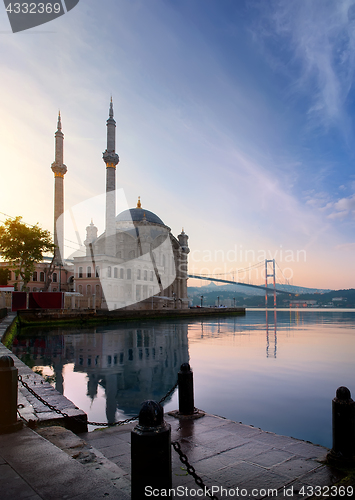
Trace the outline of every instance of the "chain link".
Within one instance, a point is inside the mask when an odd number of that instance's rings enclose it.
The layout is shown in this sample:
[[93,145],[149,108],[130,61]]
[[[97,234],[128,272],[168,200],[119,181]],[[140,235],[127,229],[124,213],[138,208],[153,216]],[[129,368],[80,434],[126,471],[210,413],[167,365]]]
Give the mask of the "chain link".
[[206,495],[212,499],[215,500],[219,500],[216,496],[211,494],[208,487],[206,487],[202,480],[200,476],[198,476],[196,472],[194,467],[189,463],[188,458],[182,451],[181,448],[180,443],[176,441],[175,441],[171,443],[171,444],[176,452],[178,453],[180,460],[186,467],[188,474],[189,474],[194,478],[195,482],[200,488],[204,490]]
[[[43,404],[56,413],[61,415],[66,418],[70,418],[68,414],[58,409],[52,405],[47,402],[32,389],[23,379],[21,375],[18,375],[18,379],[25,388],[37,399]],[[111,423],[105,422],[92,422],[88,421],[87,424],[93,426],[104,427],[119,426],[136,420],[140,417],[135,416],[134,417],[128,418],[124,420]],[[178,385],[178,381],[159,402],[160,404],[164,402],[174,391]],[[79,417],[74,416],[70,417],[74,419],[79,419]]]

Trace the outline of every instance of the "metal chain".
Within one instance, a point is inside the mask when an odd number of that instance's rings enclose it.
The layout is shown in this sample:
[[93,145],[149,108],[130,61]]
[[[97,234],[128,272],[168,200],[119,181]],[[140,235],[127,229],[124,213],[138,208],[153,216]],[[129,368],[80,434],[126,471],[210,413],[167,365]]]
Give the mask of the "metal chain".
[[[61,415],[66,418],[70,418],[68,414],[58,409],[52,405],[47,402],[32,389],[23,379],[21,375],[18,375],[18,379],[25,388],[37,399],[43,404],[49,408],[53,411]],[[104,422],[92,422],[88,421],[87,424],[93,426],[104,427],[119,426],[136,420],[140,417],[135,416],[134,417],[128,418],[124,420],[112,423]],[[176,389],[178,382],[176,383],[159,402],[160,404],[166,400],[172,393]],[[81,419],[75,416],[70,417],[76,419]]]
[[178,382],[176,382],[176,383],[167,393],[159,402],[159,404],[162,404],[174,391],[178,386]]
[[89,425],[101,427],[110,427],[123,425],[130,422],[138,419],[138,416],[136,416],[120,421],[116,421],[112,423],[106,422],[94,422],[88,421],[87,424]]
[[65,417],[66,418],[70,417],[69,416],[68,414],[58,409],[49,403],[47,402],[32,389],[23,379],[21,375],[18,375],[18,379],[25,388],[37,399],[43,404],[49,408],[53,411]]
[[182,451],[181,448],[180,443],[176,441],[175,441],[171,443],[171,444],[176,452],[178,453],[180,460],[186,467],[188,474],[190,474],[194,479],[196,483],[200,488],[204,490],[206,495],[212,499],[214,500],[218,500],[218,497],[215,496],[210,493],[209,489],[204,483],[200,476],[198,476],[196,472],[194,467],[189,463],[188,458]]

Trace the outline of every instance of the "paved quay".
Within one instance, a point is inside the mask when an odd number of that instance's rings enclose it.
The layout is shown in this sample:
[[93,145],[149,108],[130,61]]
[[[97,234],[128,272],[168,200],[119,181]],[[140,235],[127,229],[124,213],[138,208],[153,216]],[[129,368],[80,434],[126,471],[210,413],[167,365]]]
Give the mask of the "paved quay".
[[[266,432],[254,427],[238,423],[216,416],[207,414],[203,417],[195,420],[177,419],[165,414],[165,420],[171,425],[173,441],[178,441],[183,451],[207,487],[216,486],[215,495],[221,498],[221,488],[247,490],[248,496],[255,498],[267,497],[265,489],[277,489],[277,497],[288,498],[284,494],[285,487],[294,499],[311,497],[312,488],[332,485],[341,479],[341,474],[322,463],[329,449],[299,440]],[[108,428],[81,435],[84,440],[127,473],[130,478],[130,432],[135,423],[124,426]],[[187,474],[176,452],[172,449],[173,479],[173,488],[184,487],[189,491],[197,488],[193,478]],[[192,498],[193,494],[184,498]]]
[[[178,420],[166,414],[165,419],[172,427],[172,440],[180,442],[182,449],[207,487],[215,486],[214,492],[218,498],[227,498],[219,488],[239,490],[239,497],[265,498],[272,497],[302,499],[310,497],[316,486],[321,487],[333,485],[341,479],[341,475],[321,462],[327,452],[326,448],[288,437],[281,436],[219,417],[208,414],[198,420]],[[57,500],[62,499],[85,500],[108,498],[125,500],[130,498],[130,432],[136,424],[132,423],[124,426],[101,429],[78,436],[61,427],[39,427],[36,431],[26,427],[16,433],[0,436],[0,499],[5,500]],[[197,487],[192,477],[188,475],[176,452],[172,449],[173,487],[185,493],[178,498],[196,498],[194,491]],[[286,487],[288,495],[284,493]]]

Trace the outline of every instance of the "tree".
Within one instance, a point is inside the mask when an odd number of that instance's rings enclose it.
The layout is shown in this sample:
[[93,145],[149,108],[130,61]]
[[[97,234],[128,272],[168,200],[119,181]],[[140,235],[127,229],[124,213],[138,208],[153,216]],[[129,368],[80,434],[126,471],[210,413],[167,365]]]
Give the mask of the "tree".
[[6,286],[8,282],[9,271],[8,269],[0,268],[0,286]]
[[52,242],[52,238],[49,231],[41,229],[37,223],[35,226],[29,226],[22,222],[22,217],[17,216],[13,219],[7,219],[4,224],[0,227],[0,251],[4,260],[8,261],[17,276],[20,276],[23,281],[22,290],[26,290],[27,284],[30,280],[35,268],[35,264],[43,260],[43,254],[50,251],[54,251],[55,246]]

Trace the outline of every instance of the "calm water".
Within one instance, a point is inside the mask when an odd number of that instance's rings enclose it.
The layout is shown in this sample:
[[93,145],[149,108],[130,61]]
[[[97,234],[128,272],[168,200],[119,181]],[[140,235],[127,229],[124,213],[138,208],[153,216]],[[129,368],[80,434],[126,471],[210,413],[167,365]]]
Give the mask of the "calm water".
[[[264,310],[249,310],[244,317],[228,317],[217,319],[141,322],[100,327],[40,329],[24,329],[14,341],[13,352],[34,370],[40,372],[67,397],[86,412],[91,421],[110,421],[137,415],[142,400],[149,399],[159,400],[175,383],[181,363],[188,361],[194,371],[195,391],[195,405],[205,411],[281,434],[295,437],[331,447],[331,401],[338,386],[346,385],[355,397],[355,311],[323,310],[269,310],[267,316]],[[165,402],[165,412],[177,408],[177,391]]]

